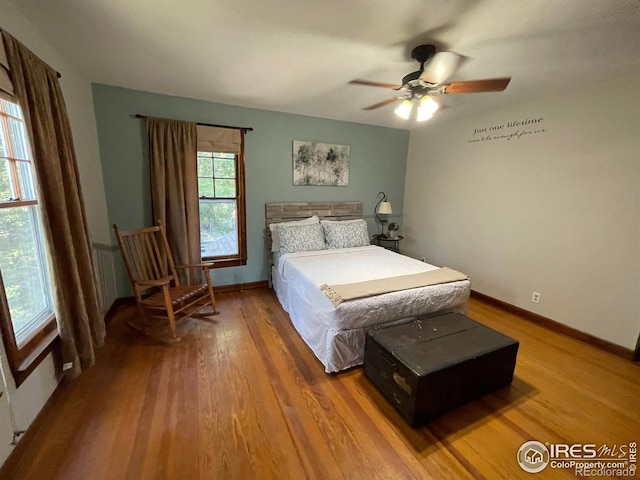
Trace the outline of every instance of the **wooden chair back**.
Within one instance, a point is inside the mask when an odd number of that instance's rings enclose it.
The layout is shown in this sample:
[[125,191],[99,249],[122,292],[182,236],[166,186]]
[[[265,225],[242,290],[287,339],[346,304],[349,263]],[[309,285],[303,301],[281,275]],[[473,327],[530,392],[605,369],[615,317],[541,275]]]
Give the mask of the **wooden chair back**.
[[158,225],[154,226],[130,230],[120,230],[116,224],[114,228],[125,266],[137,299],[141,296],[141,292],[149,288],[140,284],[140,282],[146,283],[150,280],[171,279],[173,285],[179,286],[180,284],[175,265],[162,223],[158,220]]
[[[174,339],[179,340],[176,329],[176,320],[194,315],[207,306],[212,306],[212,313],[208,315],[218,315],[210,270],[215,266],[213,262],[184,265],[175,265],[162,223],[158,220],[158,225],[131,230],[120,230],[118,226],[114,225],[116,236],[123,258],[126,269],[134,291],[135,299],[142,316],[159,315],[168,317]],[[180,269],[201,269],[207,281],[196,285],[181,285],[177,272]]]

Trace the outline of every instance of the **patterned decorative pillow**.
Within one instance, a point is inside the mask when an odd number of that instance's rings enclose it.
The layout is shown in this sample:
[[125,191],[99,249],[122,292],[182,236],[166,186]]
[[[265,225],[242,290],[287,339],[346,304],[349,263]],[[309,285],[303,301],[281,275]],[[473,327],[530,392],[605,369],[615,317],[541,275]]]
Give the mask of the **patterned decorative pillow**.
[[338,248],[345,248],[365,246],[370,245],[368,229],[365,219],[357,219],[359,220],[339,221],[322,221],[321,223],[325,236],[327,245],[329,249]]
[[276,228],[280,242],[280,252],[283,254],[296,252],[321,250],[327,248],[322,227],[318,222],[314,224],[290,225],[278,225]]
[[272,245],[271,252],[278,252],[280,249],[280,244],[279,237],[277,231],[277,226],[294,225],[299,225],[319,223],[319,216],[315,215],[308,218],[302,220],[296,221],[277,223],[270,224],[269,227],[271,234],[272,241]]

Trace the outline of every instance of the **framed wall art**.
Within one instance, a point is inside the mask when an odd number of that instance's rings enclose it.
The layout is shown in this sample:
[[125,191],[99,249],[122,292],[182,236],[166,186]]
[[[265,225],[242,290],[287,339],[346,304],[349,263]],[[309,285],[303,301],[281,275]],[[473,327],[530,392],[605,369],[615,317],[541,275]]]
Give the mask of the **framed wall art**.
[[349,176],[350,146],[308,142],[304,141],[293,141],[293,185],[338,186],[348,186]]

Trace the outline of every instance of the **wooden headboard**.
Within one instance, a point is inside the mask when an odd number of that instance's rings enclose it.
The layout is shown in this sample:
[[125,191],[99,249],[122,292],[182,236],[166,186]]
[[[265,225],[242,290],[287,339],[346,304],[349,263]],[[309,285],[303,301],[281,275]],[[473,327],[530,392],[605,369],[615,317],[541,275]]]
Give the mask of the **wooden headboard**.
[[265,234],[269,273],[273,262],[271,250],[272,240],[269,225],[273,223],[277,223],[300,220],[316,215],[322,220],[344,220],[359,219],[363,218],[363,209],[362,202],[349,201],[351,202],[307,202],[269,203],[265,203],[266,232]]

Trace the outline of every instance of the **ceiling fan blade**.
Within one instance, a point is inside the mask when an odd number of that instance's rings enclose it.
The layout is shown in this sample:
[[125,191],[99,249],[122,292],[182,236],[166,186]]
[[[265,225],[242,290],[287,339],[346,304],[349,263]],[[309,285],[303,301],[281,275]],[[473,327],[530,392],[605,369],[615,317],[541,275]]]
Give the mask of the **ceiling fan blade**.
[[511,79],[510,77],[506,78],[501,78],[481,80],[452,82],[444,86],[445,88],[444,93],[449,94],[471,93],[486,92],[492,92],[503,91],[509,83]]
[[426,66],[420,77],[421,80],[434,85],[438,85],[448,79],[459,67],[464,57],[454,53],[445,51],[436,53]]
[[397,98],[391,98],[380,102],[365,108],[362,109],[364,110],[371,110],[379,108],[403,99],[403,98],[399,97]]
[[369,86],[379,87],[393,89],[397,90],[401,88],[403,86],[399,85],[376,82],[364,80],[353,80],[347,83],[351,84],[355,84]]

